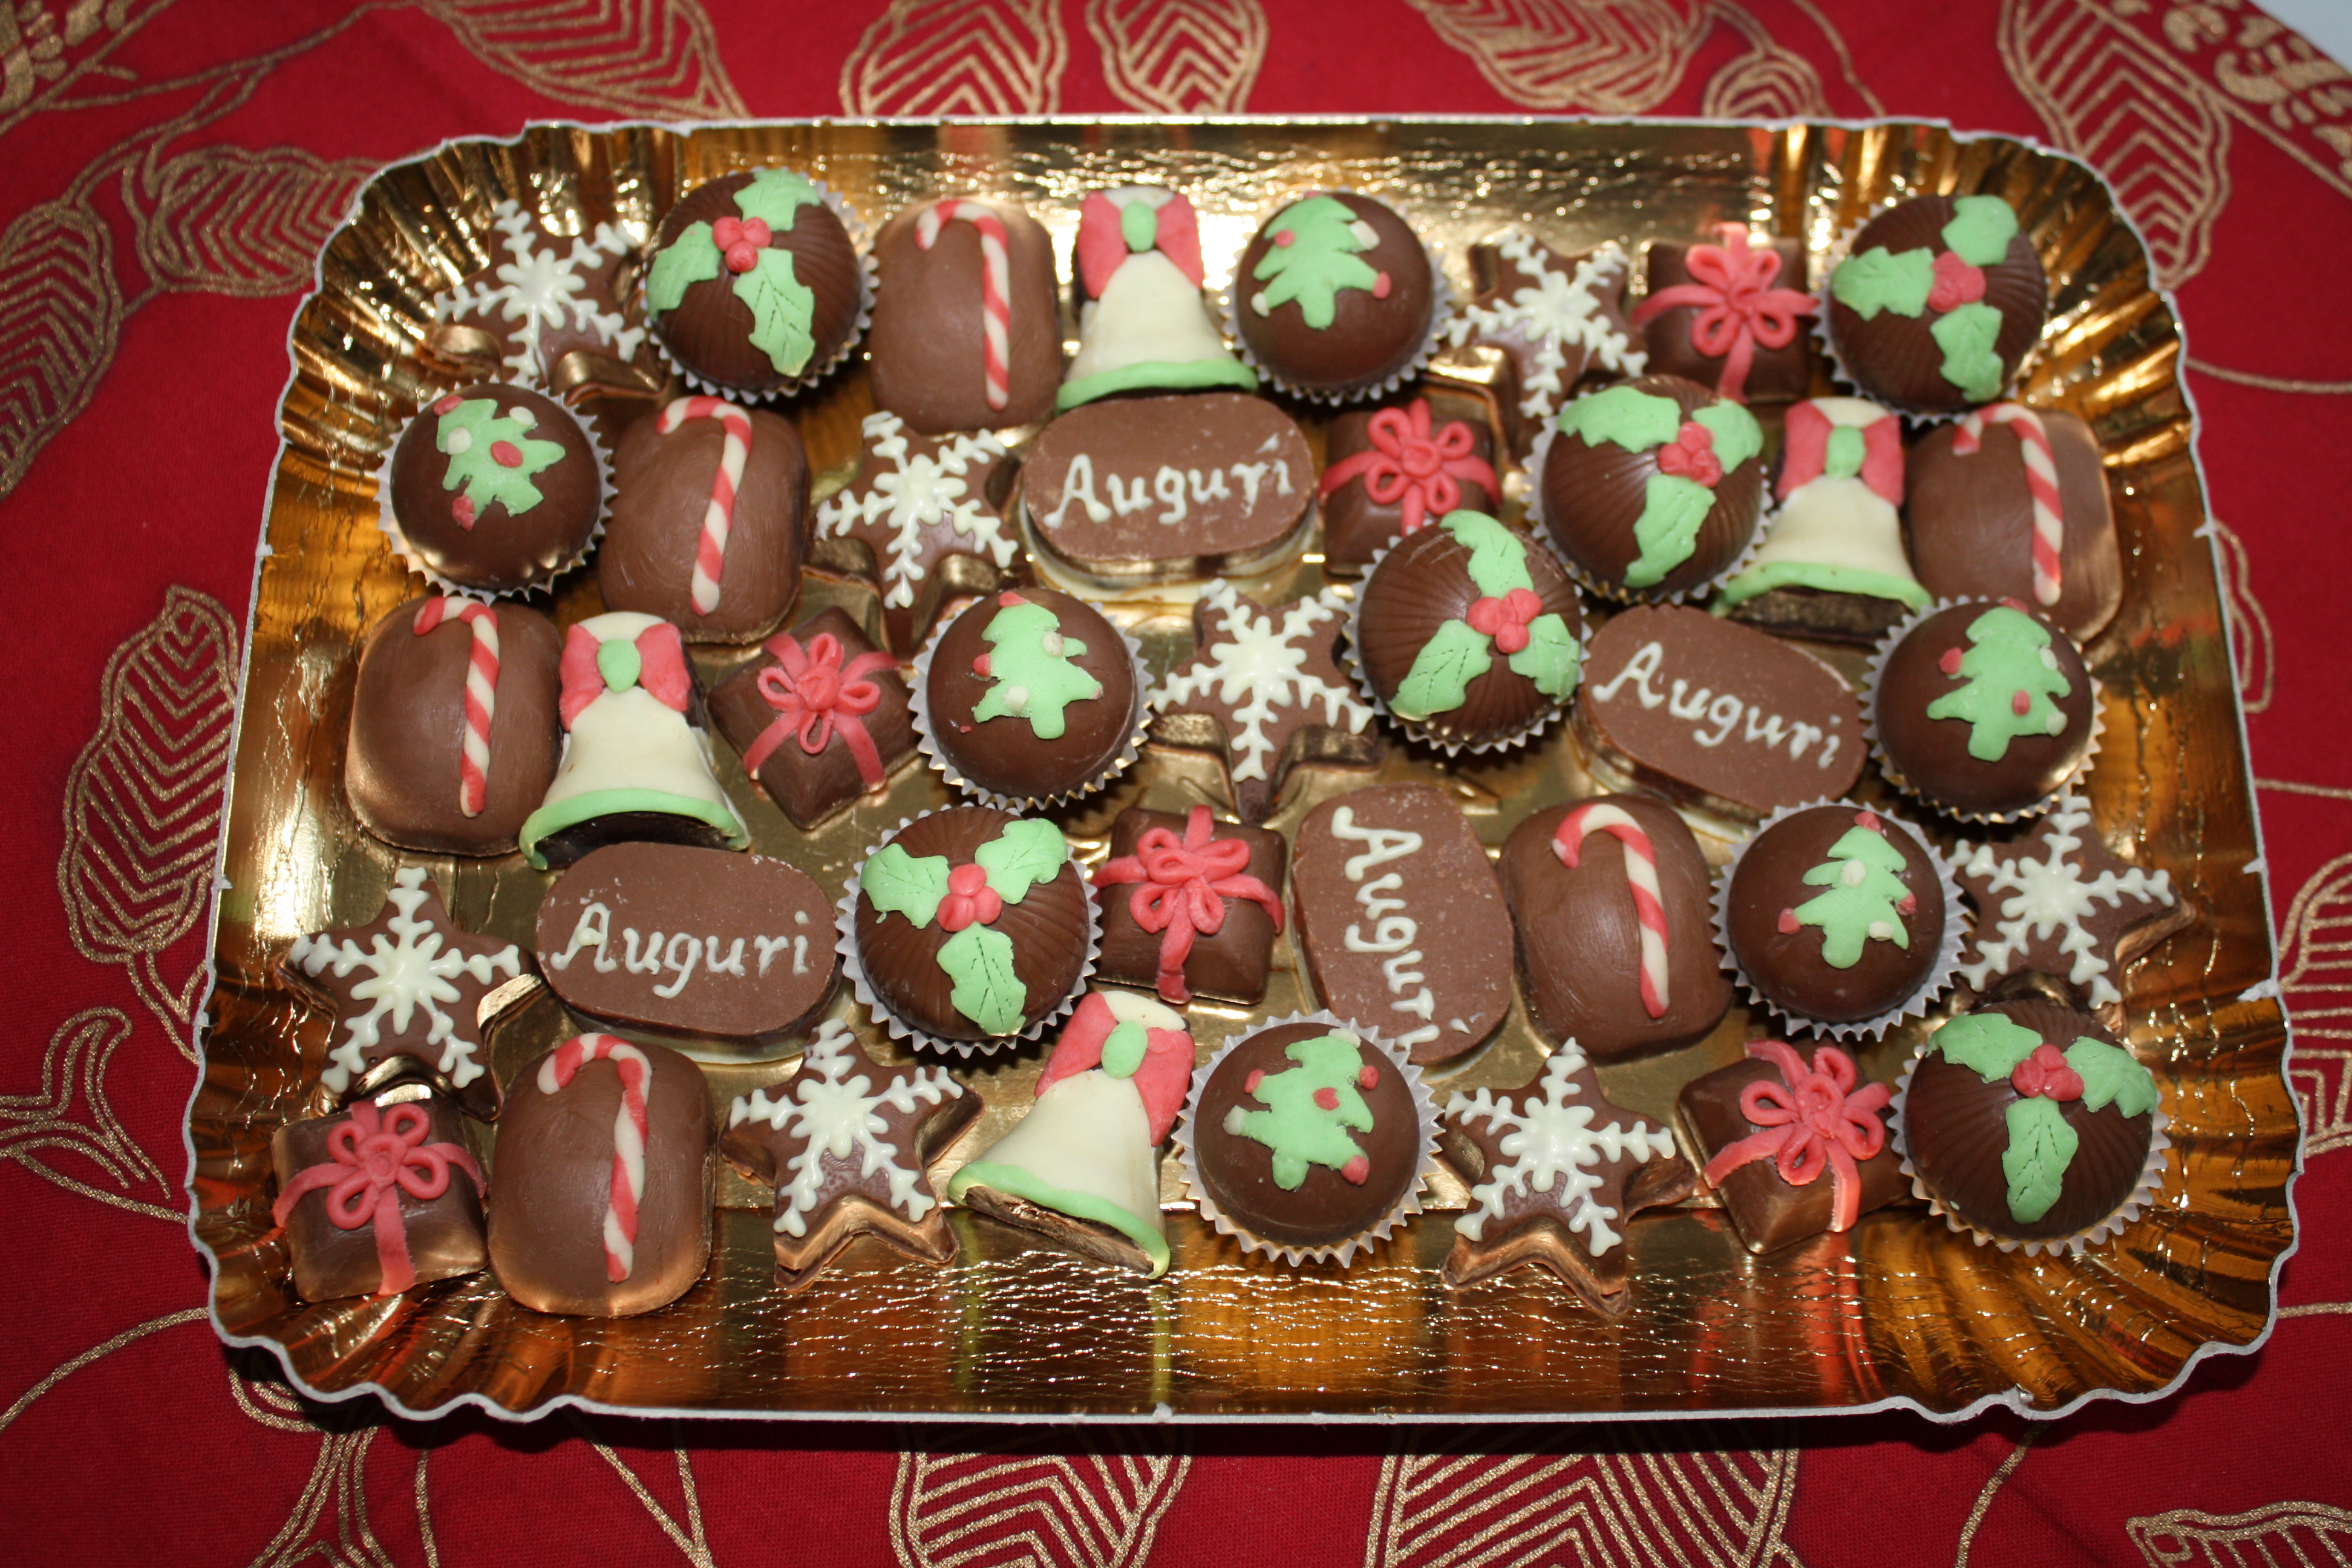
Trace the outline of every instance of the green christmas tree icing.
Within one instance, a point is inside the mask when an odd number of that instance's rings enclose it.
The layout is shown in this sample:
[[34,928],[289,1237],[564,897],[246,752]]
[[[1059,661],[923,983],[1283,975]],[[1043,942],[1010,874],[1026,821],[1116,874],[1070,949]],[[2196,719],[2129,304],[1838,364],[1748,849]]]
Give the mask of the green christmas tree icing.
[[[1390,707],[1398,715],[1415,721],[1460,708],[1467,699],[1467,686],[1492,667],[1494,639],[1459,619],[1444,622],[1419,653]],[[1482,597],[1499,599],[1515,590],[1534,592],[1526,541],[1486,514],[1465,510],[1451,512],[1439,524],[1470,553],[1465,570]],[[1559,614],[1546,612],[1528,623],[1528,643],[1506,659],[1507,666],[1549,698],[1563,700],[1575,687],[1580,654],[1577,640]]]
[[1004,716],[1026,719],[1036,739],[1057,740],[1066,732],[1066,709],[1070,703],[1099,698],[1104,689],[1100,682],[1072,660],[1087,652],[1087,644],[1060,633],[1057,614],[1046,605],[1009,595],[982,631],[992,651],[986,656],[989,688],[972,711],[977,721]]
[[1336,1032],[1293,1042],[1284,1053],[1297,1066],[1263,1076],[1250,1096],[1268,1109],[1251,1110],[1236,1105],[1228,1111],[1223,1126],[1229,1135],[1247,1138],[1266,1146],[1272,1152],[1271,1175],[1277,1185],[1290,1191],[1303,1184],[1311,1163],[1347,1173],[1352,1164],[1360,1173],[1349,1179],[1360,1182],[1366,1159],[1349,1131],[1371,1131],[1375,1120],[1358,1086],[1363,1068],[1359,1041],[1352,1036]]
[[[1026,1021],[1026,991],[1014,968],[1015,951],[1009,936],[976,920],[952,933],[938,951],[936,962],[951,981],[950,999],[959,1012],[992,1035],[1013,1034]],[[878,911],[900,913],[919,929],[931,926],[950,890],[951,863],[946,856],[912,856],[894,840],[868,858],[858,877],[861,892]],[[1052,822],[1017,818],[974,852],[973,860],[986,874],[986,887],[1008,906],[1019,904],[1036,883],[1053,878],[1067,861],[1067,842]]]
[[531,478],[563,458],[566,450],[561,443],[530,437],[536,419],[528,407],[519,407],[510,415],[500,415],[493,398],[465,399],[437,416],[436,447],[449,458],[442,488],[458,491],[478,513],[495,504],[503,504],[509,515],[520,515],[538,506],[543,498]]
[[2006,379],[2002,361],[1994,348],[2003,321],[1997,309],[1980,302],[1969,302],[1938,316],[1928,330],[1944,354],[1938,372],[1973,403],[1986,403],[1998,396]]
[[1794,910],[1800,924],[1819,927],[1823,932],[1822,960],[1834,968],[1848,969],[1860,960],[1867,941],[1888,941],[1907,951],[1910,940],[1897,906],[1912,895],[1898,875],[1906,864],[1900,851],[1883,832],[1858,825],[1847,831],[1829,851],[1830,859],[1805,871],[1803,883],[1826,889]]
[[2053,735],[2063,731],[2065,720],[2052,699],[2067,696],[2072,689],[2053,651],[2051,634],[2031,616],[2003,605],[1989,609],[1968,626],[1966,636],[1970,646],[1958,660],[1958,676],[1965,683],[1935,700],[1926,710],[1929,719],[1955,719],[1972,725],[1969,753],[1979,762],[1994,762],[2004,756],[2012,739],[2024,735]]
[[[798,280],[792,251],[762,247],[751,270],[734,275],[733,290],[754,316],[751,340],[781,375],[795,375],[806,367],[814,353],[814,293]],[[649,310],[662,314],[678,307],[690,285],[721,277],[727,270],[724,256],[715,242],[712,224],[699,221],[687,226],[669,245],[656,254],[647,276],[646,295]],[[802,206],[822,204],[822,197],[808,180],[787,170],[761,169],[733,197],[742,217],[761,219],[776,235],[791,229]]]
[[1925,248],[1892,253],[1883,247],[1874,247],[1843,260],[1832,274],[1831,288],[1833,298],[1867,321],[1874,319],[1884,310],[1906,317],[1916,318],[1925,312],[1935,283],[1932,253]]
[[1954,198],[1954,215],[1939,233],[1945,247],[1973,266],[1985,268],[2004,260],[2020,226],[2014,211],[2006,201],[1997,196],[1971,195]]
[[[1268,286],[1251,296],[1251,308],[1264,317],[1286,301],[1297,300],[1306,325],[1318,331],[1329,328],[1335,320],[1338,296],[1343,289],[1374,290],[1381,276],[1357,254],[1373,247],[1375,241],[1358,229],[1355,215],[1345,204],[1329,195],[1315,195],[1290,205],[1276,216],[1269,226],[1276,238],[1253,269],[1253,278]],[[1290,237],[1287,243],[1279,242],[1285,232]]]

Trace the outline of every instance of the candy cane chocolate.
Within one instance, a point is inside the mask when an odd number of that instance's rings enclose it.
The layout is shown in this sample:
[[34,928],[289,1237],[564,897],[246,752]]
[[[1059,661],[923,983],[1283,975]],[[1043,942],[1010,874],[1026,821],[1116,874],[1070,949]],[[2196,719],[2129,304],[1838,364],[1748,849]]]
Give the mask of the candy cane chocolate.
[[1053,410],[1064,367],[1055,263],[1051,237],[1033,217],[1009,202],[955,197],[920,204],[894,216],[876,236],[874,253],[879,274],[868,344],[874,402],[923,435],[998,428],[1044,420]]

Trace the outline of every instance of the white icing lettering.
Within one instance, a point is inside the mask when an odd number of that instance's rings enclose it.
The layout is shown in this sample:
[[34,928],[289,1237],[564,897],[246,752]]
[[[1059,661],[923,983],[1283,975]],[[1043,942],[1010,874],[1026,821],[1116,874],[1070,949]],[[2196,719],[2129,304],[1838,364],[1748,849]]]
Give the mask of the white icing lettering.
[[1816,759],[1816,766],[1827,771],[1840,748],[1840,737],[1826,734],[1821,728],[1767,711],[1734,692],[1693,686],[1686,679],[1675,678],[1664,692],[1654,682],[1663,678],[1664,647],[1658,640],[1644,643],[1612,679],[1588,689],[1590,701],[1611,701],[1631,682],[1631,694],[1645,710],[1664,707],[1673,718],[1690,721],[1691,742],[1706,750],[1720,747],[1736,736],[1768,751],[1784,751],[1791,760],[1801,760],[1816,742],[1827,742]]
[[1062,501],[1043,520],[1046,527],[1060,527],[1071,504],[1082,500],[1088,519],[1097,524],[1108,521],[1112,512],[1096,495],[1093,466],[1088,454],[1079,453],[1073,459],[1064,476]]
[[741,976],[746,973],[742,963],[744,939],[735,938],[728,955],[722,960],[719,953],[719,937],[709,937],[707,941],[707,951],[704,962],[706,970],[713,973],[729,973]]
[[788,936],[768,937],[760,936],[752,938],[758,955],[758,973],[762,976],[766,975],[776,952],[791,946],[793,939]]
[[1412,831],[1357,826],[1351,806],[1340,805],[1333,813],[1330,828],[1335,837],[1366,844],[1367,850],[1345,862],[1345,874],[1351,882],[1360,882],[1370,868],[1419,852],[1423,844],[1421,836]]
[[637,952],[639,934],[634,927],[624,927],[626,968],[632,973],[658,973],[662,966],[660,955],[665,934],[657,931],[646,937],[646,950],[642,963]]
[[[651,986],[654,994],[667,1000],[682,994],[697,973],[750,978],[745,966],[747,938],[655,931],[648,935],[625,925],[620,932],[629,973],[658,975],[667,971],[670,978]],[[593,953],[593,968],[600,973],[622,970],[624,962],[611,954],[610,910],[602,901],[584,905],[565,950],[546,956],[548,968],[562,973],[583,950]],[[748,943],[761,954],[760,973],[764,975],[771,954],[789,947],[794,951],[793,973],[806,973],[804,958],[808,939],[804,936],[751,936]]]
[[[1417,937],[1417,924],[1408,917],[1375,918],[1372,938],[1364,938],[1360,924],[1350,923],[1343,932],[1343,944],[1349,952],[1394,953],[1403,952]],[[1418,953],[1412,959],[1418,961]]]
[[[1280,460],[1233,464],[1225,468],[1181,468],[1162,464],[1150,476],[1129,479],[1112,472],[1098,476],[1090,454],[1075,454],[1063,475],[1060,502],[1039,517],[1040,524],[1049,530],[1062,528],[1073,506],[1081,507],[1088,520],[1097,524],[1139,512],[1158,503],[1158,521],[1167,526],[1183,523],[1192,510],[1231,499],[1233,479],[1240,482],[1244,510],[1254,511],[1271,475],[1271,495],[1288,497],[1297,492],[1289,464]],[[1097,491],[1098,482],[1110,498],[1107,505]]]
[[1255,509],[1260,487],[1269,465],[1262,463],[1236,464],[1231,466],[1231,471],[1244,485],[1244,503],[1246,508]]
[[[1792,758],[1801,758],[1809,745],[1822,738],[1822,731],[1814,726],[1792,721],[1790,752]],[[1822,762],[1816,765],[1826,765],[1827,756],[1826,752]]]
[[[1366,874],[1380,866],[1420,852],[1424,840],[1412,831],[1357,826],[1351,807],[1342,805],[1334,810],[1330,824],[1333,837],[1365,844],[1365,850],[1344,862],[1344,871],[1372,934],[1366,938],[1361,923],[1350,923],[1342,933],[1342,945],[1350,952],[1389,954],[1381,966],[1392,1010],[1427,1021],[1433,1018],[1436,1001],[1418,966],[1425,961],[1417,947],[1418,924],[1410,915],[1388,912],[1407,907],[1402,897],[1382,897],[1383,891],[1402,891],[1402,873],[1391,871],[1367,883]],[[1426,1022],[1423,1027],[1397,1037],[1396,1043],[1406,1047],[1439,1037],[1440,1030]]]
[[1359,887],[1356,897],[1369,918],[1378,920],[1386,910],[1403,909],[1408,901],[1402,898],[1383,898],[1380,896],[1383,889],[1402,889],[1401,873],[1391,872]]
[[1191,487],[1192,498],[1195,503],[1204,503],[1210,500],[1227,499],[1229,492],[1223,470],[1213,468],[1206,471],[1205,477],[1201,470],[1187,470],[1187,478]]
[[583,909],[568,944],[562,952],[547,956],[546,963],[559,972],[566,970],[576,954],[583,948],[593,949],[593,967],[599,973],[609,973],[618,968],[620,963],[607,951],[609,936],[609,910],[602,902],[591,902]]
[[1591,693],[1594,700],[1604,701],[1612,700],[1629,679],[1636,683],[1635,694],[1644,708],[1655,709],[1664,700],[1650,686],[1650,678],[1658,672],[1663,663],[1663,647],[1657,641],[1652,641],[1643,646],[1614,678]]
[[1110,493],[1112,505],[1122,517],[1142,510],[1150,504],[1151,498],[1150,482],[1139,477],[1133,481],[1131,488],[1123,488],[1123,482],[1117,474],[1107,476],[1107,484]]
[[1187,514],[1184,475],[1174,468],[1163,466],[1158,469],[1154,477],[1154,492],[1165,507],[1159,520],[1163,525],[1181,522]]
[[679,932],[671,937],[663,952],[662,966],[672,970],[677,977],[667,985],[657,984],[652,988],[655,994],[666,998],[674,998],[683,990],[696,967],[702,952],[701,942],[690,933]]
[[1685,700],[1685,694],[1687,685],[1685,680],[1678,679],[1674,681],[1667,705],[1668,713],[1676,718],[1696,720],[1703,716],[1712,689],[1700,688]]
[[1706,721],[1716,726],[1714,734],[1695,736],[1699,745],[1711,748],[1720,745],[1731,733],[1748,707],[1744,700],[1734,694],[1727,692],[1715,698],[1706,711]]

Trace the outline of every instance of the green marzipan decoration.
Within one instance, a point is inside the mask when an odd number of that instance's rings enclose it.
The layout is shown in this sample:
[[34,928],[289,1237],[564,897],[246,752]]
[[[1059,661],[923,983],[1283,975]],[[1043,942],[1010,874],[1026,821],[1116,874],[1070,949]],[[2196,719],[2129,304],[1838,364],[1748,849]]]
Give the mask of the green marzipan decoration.
[[2011,1215],[2020,1225],[2041,1221],[2060,1196],[2065,1173],[2077,1150],[2079,1139],[2058,1103],[2039,1096],[2014,1100],[2004,1114],[2009,1142],[2000,1162],[2007,1183],[2006,1199]]
[[977,848],[973,859],[987,872],[989,887],[1009,904],[1019,904],[1036,883],[1054,878],[1068,861],[1068,843],[1055,824],[1039,819],[1021,818],[1007,823],[997,837]]
[[1469,552],[1465,573],[1484,596],[1501,597],[1515,589],[1534,589],[1525,542],[1489,515],[1469,510],[1457,510],[1441,518],[1439,525]]
[[[754,316],[751,340],[781,375],[794,375],[805,368],[815,348],[812,332],[814,294],[798,280],[791,251],[763,247],[752,270],[736,275],[732,289]],[[691,284],[721,277],[727,271],[709,222],[688,224],[669,245],[656,254],[646,282],[647,309],[657,313],[676,310]],[[802,206],[822,204],[822,198],[807,180],[786,170],[756,170],[751,182],[733,198],[741,215],[766,222],[773,235],[791,229]]]
[[952,1202],[961,1202],[966,1192],[973,1187],[983,1187],[1019,1198],[1054,1211],[1110,1228],[1134,1243],[1150,1260],[1149,1278],[1162,1276],[1172,1259],[1165,1236],[1152,1224],[1097,1194],[1067,1192],[1043,1182],[1024,1168],[981,1160],[961,1167],[950,1180],[947,1195]]
[[519,835],[519,847],[533,869],[545,869],[549,862],[537,847],[542,838],[605,814],[649,813],[686,817],[703,822],[723,835],[730,847],[741,848],[751,840],[747,830],[725,803],[652,790],[620,788],[589,792],[542,806],[527,819]]
[[2006,1081],[2016,1068],[2043,1042],[2039,1033],[1996,1011],[1964,1015],[1947,1023],[1932,1037],[1932,1047],[1952,1063],[1977,1072],[1985,1082]]
[[1832,276],[1832,296],[1867,321],[1885,310],[1913,319],[1924,314],[1934,282],[1932,253],[1923,248],[1894,254],[1883,247],[1874,247],[1842,262]]
[[[1237,1104],[1228,1111],[1223,1127],[1229,1135],[1247,1138],[1266,1146],[1272,1152],[1271,1174],[1277,1186],[1293,1191],[1305,1182],[1310,1163],[1339,1170],[1363,1153],[1348,1129],[1372,1131],[1375,1121],[1356,1083],[1362,1063],[1357,1039],[1337,1032],[1291,1043],[1284,1054],[1297,1066],[1265,1076],[1253,1098],[1269,1109],[1249,1110]],[[1337,1108],[1328,1111],[1315,1103],[1315,1094],[1325,1089],[1335,1091]]]
[[1061,412],[1117,393],[1139,390],[1193,390],[1229,386],[1246,392],[1257,387],[1256,374],[1239,361],[1221,357],[1185,362],[1138,362],[1066,383],[1056,395],[1056,409]]
[[656,252],[646,278],[647,310],[657,314],[677,309],[690,285],[719,277],[724,270],[724,259],[714,243],[711,224],[697,221],[687,226],[668,246]]
[[[1830,859],[1805,871],[1803,883],[1827,889],[1796,909],[1798,922],[1821,928],[1823,933],[1822,961],[1838,969],[1851,968],[1861,957],[1869,940],[1890,941],[1907,951],[1909,936],[1895,905],[1910,892],[1897,875],[1906,864],[1900,851],[1884,834],[1857,825],[1846,832],[1830,850]],[[1890,929],[1880,937],[1872,928],[1879,924]]]
[[1143,1025],[1132,1019],[1118,1023],[1105,1039],[1100,1060],[1102,1069],[1113,1078],[1123,1079],[1131,1078],[1143,1063],[1148,1052],[1148,1032]]
[[807,366],[815,348],[812,329],[815,301],[814,292],[798,281],[791,251],[763,247],[752,270],[736,276],[734,292],[752,312],[754,322],[749,342],[764,354],[780,375],[796,375]]
[[1356,254],[1370,247],[1353,230],[1354,212],[1334,197],[1319,195],[1296,204],[1277,215],[1269,226],[1276,235],[1287,228],[1294,237],[1289,246],[1270,245],[1252,272],[1255,279],[1271,285],[1252,297],[1252,308],[1264,317],[1286,301],[1297,300],[1307,326],[1317,331],[1329,328],[1336,318],[1337,297],[1343,289],[1372,290],[1380,275]]
[[1622,384],[1582,396],[1562,409],[1556,421],[1559,431],[1580,438],[1591,447],[1609,441],[1629,451],[1645,451],[1672,443],[1678,436],[1683,415],[1675,400],[1645,393]]
[[1998,396],[2006,379],[2002,361],[1994,347],[2002,324],[2000,311],[1980,302],[1970,302],[1939,316],[1929,330],[1944,354],[1939,373],[1973,403],[1987,403]]
[[[959,1012],[993,1035],[1015,1033],[1026,1016],[1026,991],[1014,971],[1014,947],[1008,935],[976,921],[951,934],[937,953],[938,965],[953,982],[950,996]],[[944,856],[914,857],[893,841],[869,857],[859,875],[860,890],[879,912],[900,912],[919,929],[931,924],[949,889],[950,860]],[[1019,904],[1034,884],[1055,874],[1067,860],[1067,842],[1053,823],[1017,818],[974,852],[973,859],[987,874],[988,887],[1008,904]]]
[[1764,563],[1737,576],[1726,584],[1712,608],[1719,616],[1749,599],[1782,586],[1802,586],[1823,592],[1861,595],[1900,601],[1915,610],[1924,608],[1931,602],[1929,594],[1916,582],[1866,569],[1826,563],[1779,562]]
[[1467,686],[1492,667],[1492,640],[1463,621],[1451,620],[1442,623],[1418,653],[1412,667],[1389,706],[1401,718],[1417,721],[1460,708],[1467,700]]
[[[1467,700],[1467,686],[1492,667],[1493,640],[1458,619],[1443,623],[1420,652],[1391,706],[1399,716],[1416,721],[1460,708]],[[1465,571],[1483,597],[1501,598],[1515,589],[1535,590],[1524,540],[1486,514],[1461,509],[1440,520],[1440,525],[1469,552]],[[1574,687],[1580,652],[1562,616],[1548,613],[1530,622],[1528,645],[1507,659],[1508,666],[1549,698],[1564,698]]]
[[1867,443],[1863,431],[1856,426],[1836,426],[1830,431],[1824,453],[1823,478],[1850,479],[1858,475],[1866,457]]
[[1006,715],[1026,720],[1037,739],[1055,741],[1066,733],[1066,706],[1102,696],[1102,683],[1072,661],[1087,651],[1085,642],[1061,635],[1056,612],[1043,605],[1026,600],[1000,607],[982,633],[990,645],[988,689],[972,711],[977,721]]
[[[513,416],[500,416],[494,399],[478,398],[461,401],[457,407],[439,416],[436,430],[436,447],[449,458],[443,480],[444,489],[460,489],[479,511],[502,502],[509,515],[519,516],[536,507],[543,498],[530,478],[565,457],[562,444],[530,437],[531,423]],[[509,468],[499,462],[492,453],[495,442],[512,444],[522,458],[519,466]],[[462,430],[468,438],[464,451],[451,451],[451,437]]]
[[598,671],[609,691],[619,692],[627,690],[638,684],[642,672],[642,657],[633,642],[622,639],[604,641],[599,647],[596,658]]
[[801,208],[824,205],[822,195],[811,181],[793,171],[777,168],[753,170],[750,183],[737,192],[733,198],[739,212],[746,218],[757,217],[769,226],[772,236],[781,236],[794,227]]
[[927,927],[934,921],[939,906],[948,892],[950,864],[946,856],[913,856],[896,842],[885,845],[867,859],[860,874],[860,890],[879,913],[898,912],[918,928]]
[[1147,203],[1137,200],[1120,208],[1120,229],[1122,240],[1130,253],[1146,253],[1157,247],[1158,212]]
[[1642,589],[1658,583],[1690,559],[1697,536],[1714,502],[1714,492],[1696,481],[1680,476],[1660,474],[1652,476],[1646,483],[1644,510],[1633,531],[1641,552],[1625,571],[1625,584]]
[[1727,401],[1700,407],[1690,417],[1711,433],[1714,454],[1725,474],[1760,453],[1764,440],[1759,424],[1743,405]]
[[[1933,720],[1955,719],[1972,725],[1969,752],[1977,761],[1992,763],[2004,757],[2011,741],[2021,736],[2054,734],[2063,722],[2052,699],[2068,695],[2072,688],[2050,651],[2052,637],[2032,616],[1998,605],[1976,618],[1966,630],[1970,647],[1960,656],[1958,676],[1965,683],[1931,701],[1925,711]],[[2025,714],[2016,712],[2015,699],[2021,695],[2029,700]]]
[[1997,196],[1975,195],[1954,198],[1954,215],[1940,232],[1945,246],[1970,265],[1982,268],[2005,260],[2011,241],[2020,231],[2016,214],[2007,202]]
[[2158,1093],[2151,1072],[2126,1051],[2103,1041],[2085,1037],[2077,1038],[2064,1052],[2068,1066],[2084,1080],[2083,1105],[2095,1112],[2112,1103],[2126,1117],[2149,1114],[2158,1107]]
[[992,1035],[1010,1035],[1019,1030],[1025,1019],[1026,990],[1014,971],[1014,946],[1010,937],[992,927],[975,922],[951,934],[936,955],[940,968],[952,979],[950,998],[957,1010]]
[[1561,616],[1547,613],[1528,624],[1529,641],[1523,649],[1507,657],[1508,666],[1549,699],[1564,700],[1576,687],[1580,661],[1580,647]]

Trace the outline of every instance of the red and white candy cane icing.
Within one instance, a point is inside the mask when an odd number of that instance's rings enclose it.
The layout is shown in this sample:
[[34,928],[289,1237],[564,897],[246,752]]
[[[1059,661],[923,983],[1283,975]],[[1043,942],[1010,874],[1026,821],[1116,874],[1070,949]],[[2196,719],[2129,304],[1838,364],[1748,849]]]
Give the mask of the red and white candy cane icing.
[[1553,846],[1557,857],[1571,870],[1579,865],[1582,839],[1591,833],[1604,832],[1619,839],[1623,850],[1623,866],[1635,908],[1640,934],[1640,994],[1644,1009],[1653,1019],[1663,1016],[1670,1001],[1667,954],[1668,935],[1653,846],[1637,821],[1622,808],[1601,802],[1578,806],[1564,816],[1555,833]]
[[969,200],[950,199],[933,203],[917,216],[917,241],[921,249],[930,250],[946,223],[961,220],[972,224],[981,238],[983,260],[983,327],[985,342],[986,403],[992,410],[1005,408],[1009,400],[1009,268],[1007,232],[1001,217],[986,205]]
[[537,1077],[539,1091],[552,1095],[565,1087],[582,1068],[595,1060],[610,1060],[620,1078],[623,1093],[614,1125],[614,1145],[607,1207],[603,1229],[609,1279],[617,1283],[629,1278],[634,1265],[634,1247],[646,1179],[646,1141],[648,1128],[647,1094],[652,1066],[639,1048],[608,1034],[593,1034],[565,1041],[542,1059]]
[[459,773],[459,805],[464,816],[478,816],[486,805],[488,770],[490,763],[490,731],[495,711],[499,664],[499,642],[496,613],[487,605],[461,598],[438,596],[425,600],[414,620],[413,630],[418,637],[432,632],[453,616],[471,626],[472,642],[466,682]]
[[1971,411],[1957,424],[1951,448],[1956,456],[1978,452],[1986,425],[2008,425],[2018,437],[2032,507],[2032,585],[2035,600],[2045,606],[2058,603],[2062,591],[2063,505],[2050,439],[2040,417],[2021,405],[2003,403]]
[[667,436],[686,421],[705,417],[718,420],[724,433],[720,458],[698,543],[690,584],[690,601],[698,614],[707,615],[716,610],[720,601],[720,580],[734,510],[747,460],[751,431],[748,412],[719,397],[698,395],[677,398],[667,405],[657,418],[656,432]]

